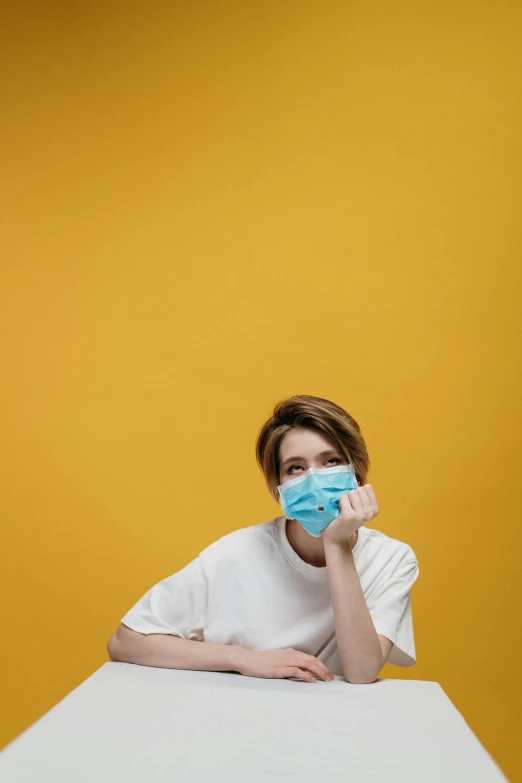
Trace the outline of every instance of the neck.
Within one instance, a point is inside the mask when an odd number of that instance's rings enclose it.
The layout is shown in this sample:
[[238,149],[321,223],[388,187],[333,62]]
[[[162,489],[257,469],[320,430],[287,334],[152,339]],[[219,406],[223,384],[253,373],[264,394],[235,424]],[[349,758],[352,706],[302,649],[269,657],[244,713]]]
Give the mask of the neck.
[[[288,540],[294,550],[304,562],[316,567],[326,567],[326,560],[322,536],[317,538],[310,535],[295,518],[290,520],[286,519],[286,532]],[[350,543],[352,550],[358,539],[358,531],[355,532],[350,539]]]

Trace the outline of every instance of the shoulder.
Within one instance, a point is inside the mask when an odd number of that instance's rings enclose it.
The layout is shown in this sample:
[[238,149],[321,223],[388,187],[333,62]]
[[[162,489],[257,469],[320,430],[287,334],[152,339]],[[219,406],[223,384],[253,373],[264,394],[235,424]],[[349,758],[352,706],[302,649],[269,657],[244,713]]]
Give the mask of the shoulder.
[[366,561],[376,561],[381,565],[398,565],[405,562],[418,563],[417,558],[413,549],[408,543],[393,537],[389,536],[381,531],[363,526],[359,532],[363,531],[361,541],[361,556]]
[[419,565],[413,548],[405,542],[387,535],[375,529],[366,528],[361,541],[364,545],[358,558],[356,556],[356,564],[367,600],[372,601],[385,594],[390,595],[389,591],[398,591],[410,590],[419,575]]
[[214,562],[223,562],[223,560],[234,560],[251,552],[260,555],[266,550],[271,548],[276,541],[277,531],[277,522],[279,518],[274,519],[253,526],[237,529],[219,538],[201,551],[199,557],[204,565],[208,565]]

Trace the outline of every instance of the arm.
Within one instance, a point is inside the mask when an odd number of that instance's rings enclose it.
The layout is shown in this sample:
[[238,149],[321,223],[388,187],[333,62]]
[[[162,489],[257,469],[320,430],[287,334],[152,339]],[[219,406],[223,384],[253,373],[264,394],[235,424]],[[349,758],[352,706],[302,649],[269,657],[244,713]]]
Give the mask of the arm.
[[325,539],[325,553],[328,569],[331,595],[334,613],[334,622],[339,653],[344,675],[349,682],[362,684],[374,682],[387,659],[392,645],[391,640],[377,634],[366,602],[355,565],[353,554],[349,543],[339,543]]
[[350,542],[353,534],[358,528],[375,517],[379,512],[377,501],[372,486],[368,484],[351,491],[339,499],[340,514],[322,533],[329,578],[337,642],[344,675],[349,682],[362,684],[374,682],[387,659],[393,643],[385,637],[378,635],[367,605],[356,568]]
[[317,678],[327,681],[333,680],[333,676],[326,666],[314,656],[289,648],[283,650],[261,651],[253,651],[236,645],[223,645],[186,639],[165,634],[142,634],[132,630],[122,624],[112,636],[107,644],[110,660],[117,662],[127,662],[151,667],[227,672],[236,672],[249,676],[271,678],[280,678],[293,677],[314,683]]
[[330,681],[333,677],[325,665],[313,656],[293,649],[258,651],[231,644],[217,644],[204,641],[205,612],[207,601],[207,585],[200,561],[198,557],[185,568],[151,588],[123,618],[120,626],[107,643],[110,660],[117,662],[125,662],[152,667],[238,673],[249,676],[275,678],[297,677],[308,682],[316,682],[316,678]]
[[134,631],[122,624],[110,638],[107,647],[111,661],[132,663],[147,666],[167,668],[213,671],[238,671],[240,654],[245,651],[242,647],[231,645],[222,645],[185,639],[166,634],[142,634]]

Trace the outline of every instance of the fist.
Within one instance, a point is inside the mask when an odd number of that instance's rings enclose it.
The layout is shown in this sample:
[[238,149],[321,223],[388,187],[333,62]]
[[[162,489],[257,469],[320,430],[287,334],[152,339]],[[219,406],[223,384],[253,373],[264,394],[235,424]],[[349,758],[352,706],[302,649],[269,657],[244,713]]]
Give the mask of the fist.
[[335,519],[323,530],[322,535],[324,539],[343,544],[348,543],[354,532],[375,517],[379,512],[377,501],[373,488],[370,483],[352,490],[340,498],[339,502],[340,512],[339,516]]

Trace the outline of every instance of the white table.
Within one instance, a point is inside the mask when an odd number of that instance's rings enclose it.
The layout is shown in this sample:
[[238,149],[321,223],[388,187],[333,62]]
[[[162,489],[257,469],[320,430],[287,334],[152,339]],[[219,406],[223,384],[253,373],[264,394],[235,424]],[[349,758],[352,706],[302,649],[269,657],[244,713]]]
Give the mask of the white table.
[[107,663],[7,747],[0,756],[0,780],[4,783],[178,783],[255,782],[278,783],[329,783],[378,781],[384,783],[490,783],[507,780],[437,682],[383,679],[368,685],[354,685],[337,676],[335,682],[310,684],[296,680],[267,680],[235,674],[161,669],[118,663]]

